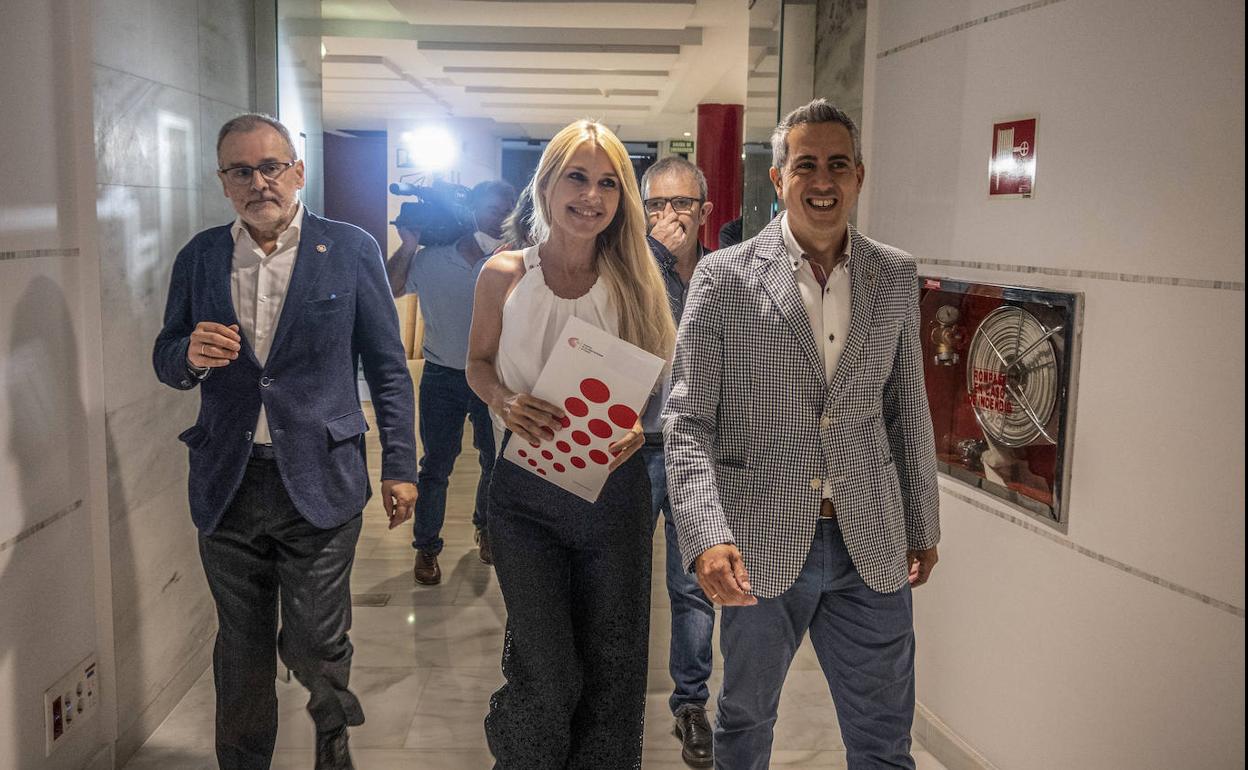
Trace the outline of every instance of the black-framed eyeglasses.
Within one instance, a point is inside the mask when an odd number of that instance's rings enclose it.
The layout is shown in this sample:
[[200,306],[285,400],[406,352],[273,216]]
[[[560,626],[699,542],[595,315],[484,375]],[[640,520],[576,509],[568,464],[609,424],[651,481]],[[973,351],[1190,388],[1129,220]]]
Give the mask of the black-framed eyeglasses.
[[266,180],[273,181],[280,177],[284,172],[297,163],[297,161],[278,162],[274,161],[262,164],[256,167],[246,166],[237,166],[218,170],[230,186],[240,186],[249,185],[252,181],[254,173],[259,172]]
[[688,213],[703,202],[703,199],[684,196],[675,196],[673,197],[660,197],[644,199],[643,204],[646,212],[650,214],[661,214],[669,203],[675,213]]

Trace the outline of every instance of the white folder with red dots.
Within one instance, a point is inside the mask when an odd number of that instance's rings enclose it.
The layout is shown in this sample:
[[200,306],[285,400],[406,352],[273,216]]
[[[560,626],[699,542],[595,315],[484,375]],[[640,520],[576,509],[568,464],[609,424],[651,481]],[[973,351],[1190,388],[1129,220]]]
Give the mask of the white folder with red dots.
[[608,447],[634,426],[648,399],[663,368],[663,360],[576,317],[571,317],[567,322],[532,391],[532,395],[559,406],[566,413],[562,429],[535,446],[513,436],[502,457],[591,503],[597,499],[609,474],[608,467],[612,457]]

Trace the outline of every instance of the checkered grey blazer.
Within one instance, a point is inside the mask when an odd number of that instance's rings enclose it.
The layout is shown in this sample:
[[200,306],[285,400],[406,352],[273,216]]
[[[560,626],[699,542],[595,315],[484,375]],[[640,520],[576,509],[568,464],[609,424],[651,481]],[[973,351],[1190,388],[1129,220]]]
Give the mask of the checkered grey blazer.
[[812,544],[825,479],[831,480],[832,498],[852,561],[867,585],[879,592],[897,591],[907,580],[906,550],[933,547],[939,540],[938,490],[932,426],[924,387],[915,263],[906,253],[869,239],[851,227],[851,326],[845,349],[831,384],[827,384],[813,334],[784,245],[779,216],[750,241],[703,257],[692,279],[676,345],[671,392],[664,411],[666,466],[683,559],[689,567],[707,547],[734,542],[742,552],[755,595],[769,599],[786,591],[797,578]]

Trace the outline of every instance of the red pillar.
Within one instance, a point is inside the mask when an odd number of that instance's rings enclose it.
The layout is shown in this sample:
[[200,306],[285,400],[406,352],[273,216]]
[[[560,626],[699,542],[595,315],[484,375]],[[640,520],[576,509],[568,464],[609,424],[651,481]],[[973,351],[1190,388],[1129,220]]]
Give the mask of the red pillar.
[[742,153],[743,145],[743,104],[698,104],[696,162],[707,178],[709,199],[715,206],[703,226],[702,241],[707,248],[714,249],[718,247],[718,232],[723,224],[740,216],[742,201],[743,169]]

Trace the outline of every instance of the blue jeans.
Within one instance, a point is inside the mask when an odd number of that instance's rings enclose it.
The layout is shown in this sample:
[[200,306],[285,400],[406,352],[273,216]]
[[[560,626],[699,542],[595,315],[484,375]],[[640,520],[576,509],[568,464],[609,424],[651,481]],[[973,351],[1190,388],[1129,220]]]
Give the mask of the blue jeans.
[[675,686],[669,702],[673,714],[686,705],[704,706],[709,697],[707,683],[712,671],[712,642],[714,622],[714,607],[702,591],[693,574],[687,572],[683,564],[667,489],[667,480],[662,445],[647,443],[641,450],[651,482],[652,528],[656,525],[661,512],[665,514],[666,560],[666,583],[671,605],[671,634],[669,656],[669,671]]
[[721,648],[724,658],[724,684],[718,698],[714,745],[716,770],[764,770],[768,768],[781,689],[793,657],[807,630],[830,688],[847,753],[849,770],[888,768],[915,769],[910,750],[915,697],[914,680],[914,644],[911,589],[908,584],[888,595],[875,592],[862,581],[849,557],[839,528],[834,519],[820,519],[809,555],[793,587],[777,598],[760,600],[754,607],[725,607],[721,621]]
[[413,524],[413,547],[431,554],[441,553],[444,543],[440,536],[445,517],[446,493],[450,476],[462,446],[465,415],[471,421],[473,432],[473,446],[478,452],[481,474],[477,489],[472,520],[476,528],[485,528],[487,519],[487,497],[495,456],[493,431],[487,407],[468,386],[464,371],[440,366],[426,360],[419,386],[419,431],[423,449],[417,481],[418,491]]

